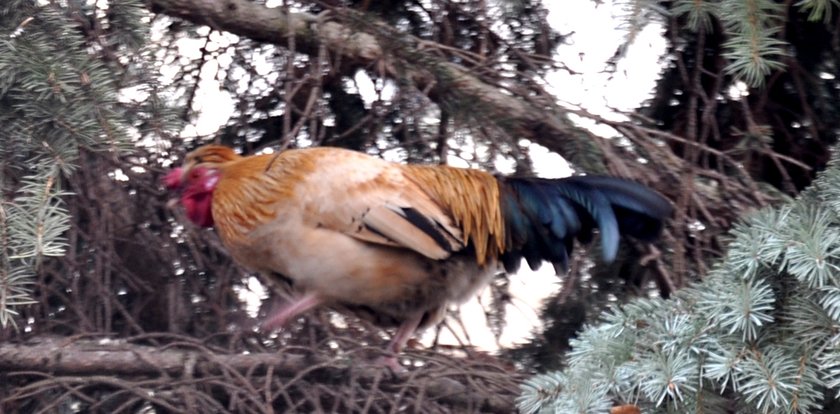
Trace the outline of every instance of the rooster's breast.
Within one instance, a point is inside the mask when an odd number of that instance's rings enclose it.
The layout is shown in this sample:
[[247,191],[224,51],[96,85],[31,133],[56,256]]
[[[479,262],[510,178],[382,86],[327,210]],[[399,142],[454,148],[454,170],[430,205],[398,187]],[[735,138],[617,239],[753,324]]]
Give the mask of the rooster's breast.
[[265,226],[251,232],[246,243],[226,246],[240,263],[254,270],[266,273],[279,273],[292,281],[296,289],[308,292],[315,292],[334,304],[363,306],[399,319],[413,313],[435,311],[453,302],[461,302],[472,296],[496,272],[495,264],[477,265],[475,258],[465,253],[457,253],[444,260],[433,260],[407,249],[365,242],[340,232],[316,226],[308,226],[301,221],[288,219],[282,222],[282,231]]

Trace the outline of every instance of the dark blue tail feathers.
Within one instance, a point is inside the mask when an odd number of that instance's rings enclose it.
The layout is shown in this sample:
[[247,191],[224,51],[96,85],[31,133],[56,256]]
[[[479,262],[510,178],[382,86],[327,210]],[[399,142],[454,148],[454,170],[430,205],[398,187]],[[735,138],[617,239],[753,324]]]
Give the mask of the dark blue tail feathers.
[[531,268],[536,269],[544,260],[553,263],[556,269],[566,270],[575,239],[587,244],[593,238],[593,230],[597,227],[600,233],[604,260],[613,261],[617,253],[620,236],[625,235],[646,241],[652,240],[658,236],[665,220],[672,214],[672,206],[665,198],[649,188],[638,183],[618,178],[597,176],[576,176],[560,179],[522,178],[500,178],[502,212],[505,220],[506,248],[501,258],[506,270],[512,273],[518,269],[521,259],[525,258]]

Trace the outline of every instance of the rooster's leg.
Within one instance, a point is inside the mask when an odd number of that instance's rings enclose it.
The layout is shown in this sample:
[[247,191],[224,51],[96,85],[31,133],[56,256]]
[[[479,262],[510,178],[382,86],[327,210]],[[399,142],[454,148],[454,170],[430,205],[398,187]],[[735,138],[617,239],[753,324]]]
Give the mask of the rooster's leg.
[[422,321],[423,313],[421,313],[410,317],[402,323],[386,349],[389,355],[380,359],[380,363],[390,368],[397,373],[405,370],[398,362],[397,357],[404,347],[407,342],[415,332]]
[[282,327],[290,320],[303,313],[323,303],[323,299],[315,293],[308,293],[300,297],[293,300],[268,316],[261,325],[262,330],[270,331]]

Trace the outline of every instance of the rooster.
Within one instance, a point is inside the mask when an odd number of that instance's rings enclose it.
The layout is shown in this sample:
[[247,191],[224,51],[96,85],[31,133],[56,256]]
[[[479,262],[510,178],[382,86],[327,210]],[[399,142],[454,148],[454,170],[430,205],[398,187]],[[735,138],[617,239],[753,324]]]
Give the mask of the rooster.
[[182,167],[173,169],[165,178],[166,187],[182,192],[180,199],[189,220],[202,227],[214,226],[230,255],[243,266],[266,275],[286,278],[300,295],[263,320],[262,329],[273,330],[314,307],[330,306],[370,317],[380,325],[399,326],[388,347],[384,363],[397,368],[396,356],[415,331],[440,322],[448,305],[468,299],[500,269],[515,273],[523,259],[535,270],[544,260],[553,264],[558,274],[565,271],[576,239],[586,244],[599,229],[604,260],[611,261],[616,255],[621,234],[650,242],[660,233],[665,219],[672,214],[671,204],[660,195],[639,183],[611,177],[582,176],[554,179],[496,176],[481,170],[432,165],[402,165],[350,150],[325,147],[287,150],[280,153],[242,157],[226,146],[205,145],[187,154]]

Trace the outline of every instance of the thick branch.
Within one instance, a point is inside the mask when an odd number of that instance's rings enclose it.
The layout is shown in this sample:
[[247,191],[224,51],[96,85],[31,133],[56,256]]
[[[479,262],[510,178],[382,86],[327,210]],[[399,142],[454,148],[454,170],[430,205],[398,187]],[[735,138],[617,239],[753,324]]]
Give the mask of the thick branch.
[[511,133],[532,139],[555,150],[559,149],[552,141],[567,134],[568,128],[560,118],[561,114],[553,103],[538,105],[504,92],[502,87],[486,83],[469,72],[468,68],[446,61],[422,50],[432,44],[400,33],[400,39],[387,39],[404,47],[389,47],[381,43],[376,36],[360,30],[380,30],[387,27],[370,16],[364,16],[369,23],[352,27],[307,13],[286,13],[280,8],[269,8],[249,0],[149,0],[152,10],[260,41],[272,43],[280,47],[287,47],[288,36],[295,36],[296,51],[316,56],[320,44],[339,57],[350,70],[375,66],[384,73],[395,78],[408,77],[432,99],[440,104],[448,97],[457,94],[462,100],[475,102],[475,106],[480,107],[483,115]]
[[[389,386],[399,387],[410,381],[418,382],[427,396],[457,407],[479,407],[488,412],[513,412],[513,401],[492,393],[477,392],[464,384],[442,375],[424,375],[420,372],[390,376],[394,382],[390,386],[381,378],[384,368],[368,364],[353,366],[336,366],[337,362],[298,354],[279,353],[224,354],[212,352],[199,346],[192,350],[139,345],[117,340],[85,341],[70,341],[63,338],[41,338],[36,341],[27,343],[0,343],[0,371],[8,375],[41,373],[47,376],[66,376],[98,378],[115,377],[123,380],[140,377],[185,378],[199,379],[203,376],[211,376],[228,373],[232,370],[247,376],[271,374],[286,378],[296,378],[307,372],[314,374],[307,378],[313,381],[333,382],[346,378],[354,378],[369,383],[379,383],[382,388]],[[328,375],[317,375],[313,367],[323,366],[323,370],[331,371]]]
[[217,354],[209,355],[205,352],[191,351],[179,349],[160,349],[112,340],[69,342],[58,339],[39,339],[38,342],[22,344],[6,343],[0,345],[0,371],[32,371],[49,373],[57,375],[104,375],[135,376],[156,375],[164,373],[175,376],[183,375],[186,369],[194,369],[207,373],[219,373],[221,365],[242,372],[259,367],[263,370],[272,365],[279,374],[297,372],[311,365],[304,356],[291,354]]

